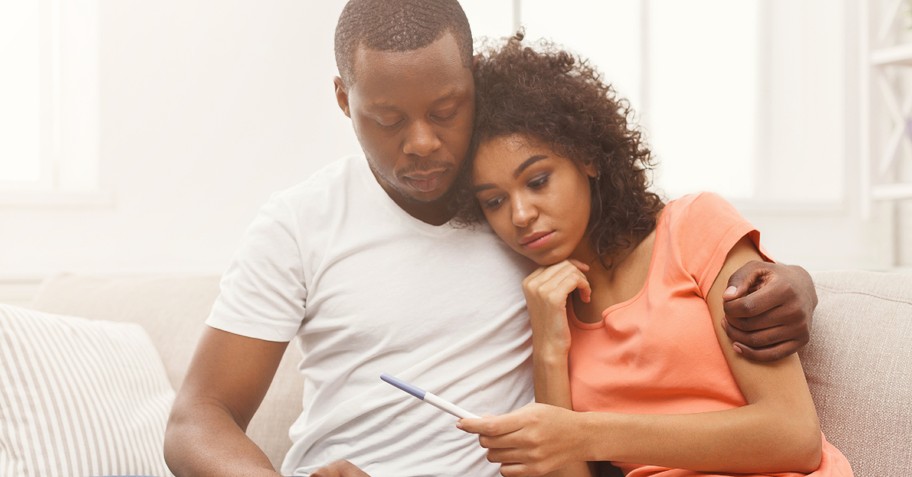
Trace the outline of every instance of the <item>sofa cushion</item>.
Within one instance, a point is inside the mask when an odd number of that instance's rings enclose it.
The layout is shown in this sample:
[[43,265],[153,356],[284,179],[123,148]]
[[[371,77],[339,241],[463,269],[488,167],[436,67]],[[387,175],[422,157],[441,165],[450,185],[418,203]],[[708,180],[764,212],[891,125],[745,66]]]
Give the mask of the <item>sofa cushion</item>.
[[0,404],[0,475],[34,477],[141,474],[163,476],[170,475],[164,462],[162,445],[166,420],[174,394],[157,353],[145,331],[138,325],[85,319],[44,313],[0,304]]
[[800,354],[825,436],[847,456],[857,477],[907,475],[912,461],[912,333],[912,274],[853,271],[831,271],[813,273],[819,299],[813,322],[811,341]]
[[60,313],[92,319],[135,323],[141,325],[149,335],[163,360],[173,388],[178,389],[182,381],[207,315],[218,292],[218,277],[201,275],[166,275],[100,276],[72,274],[60,274],[45,280],[29,308],[54,313]]
[[[39,310],[73,315],[94,319],[136,323],[145,329],[158,350],[173,388],[178,390],[185,375],[206,319],[219,290],[219,275],[164,274],[114,275],[94,275],[62,273],[50,277],[44,281],[30,306]],[[296,346],[290,344],[268,392],[247,429],[247,433],[265,452],[278,469],[291,443],[287,433],[291,425],[301,412],[303,383],[296,367],[300,354]]]

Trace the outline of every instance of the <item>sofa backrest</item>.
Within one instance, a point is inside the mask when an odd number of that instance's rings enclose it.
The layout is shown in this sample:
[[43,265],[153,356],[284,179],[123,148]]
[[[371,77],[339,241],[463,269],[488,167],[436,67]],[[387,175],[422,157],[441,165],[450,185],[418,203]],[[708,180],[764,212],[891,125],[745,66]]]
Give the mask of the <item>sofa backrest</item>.
[[[800,354],[826,437],[848,457],[857,477],[905,475],[912,467],[912,302],[912,274],[853,271],[812,272],[820,301],[815,313],[811,342]],[[160,353],[175,390],[180,386],[205,320],[218,291],[218,276],[111,276],[59,275],[46,280],[32,305],[39,310],[88,318],[139,323],[146,329]],[[301,410],[302,382],[295,369],[299,356],[296,346],[290,346],[269,392],[247,431],[278,467],[290,444],[286,432]]]
[[[30,307],[43,311],[102,320],[137,323],[143,326],[151,338],[161,357],[169,379],[175,390],[179,389],[212,305],[218,293],[219,276],[177,275],[96,276],[68,274],[59,274],[48,279],[42,284]],[[288,430],[301,411],[303,386],[301,378],[296,371],[299,353],[296,346],[290,345],[265,398],[247,431],[251,438],[261,446],[275,466],[279,467],[290,445]]]
[[908,475],[912,468],[912,273],[884,273],[857,271],[829,271],[812,273],[818,293],[819,303],[814,316],[811,341],[800,354],[825,437],[846,455],[857,477],[890,476]]

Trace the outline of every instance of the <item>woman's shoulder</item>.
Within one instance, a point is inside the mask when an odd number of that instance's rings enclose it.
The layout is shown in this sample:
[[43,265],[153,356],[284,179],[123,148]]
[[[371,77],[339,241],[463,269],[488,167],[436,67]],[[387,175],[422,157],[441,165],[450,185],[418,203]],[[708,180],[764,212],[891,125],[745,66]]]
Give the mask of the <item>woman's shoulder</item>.
[[693,193],[684,195],[669,201],[666,206],[669,206],[679,210],[687,210],[693,208],[697,208],[701,209],[722,207],[725,208],[732,208],[731,203],[717,193],[708,191]]

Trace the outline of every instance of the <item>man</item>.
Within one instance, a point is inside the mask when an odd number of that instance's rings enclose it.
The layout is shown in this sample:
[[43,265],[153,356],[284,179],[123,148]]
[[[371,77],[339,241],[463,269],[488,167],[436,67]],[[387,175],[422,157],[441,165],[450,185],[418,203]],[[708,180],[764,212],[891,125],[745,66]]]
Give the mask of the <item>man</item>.
[[[478,414],[500,414],[531,402],[530,337],[520,283],[529,266],[486,229],[450,226],[450,193],[468,149],[474,110],[471,31],[462,9],[455,0],[351,0],[341,14],[336,32],[336,58],[340,74],[334,82],[338,105],[351,122],[366,157],[337,160],[297,187],[275,194],[249,228],[244,243],[222,280],[221,290],[170,418],[165,445],[166,461],[177,475],[276,476],[267,458],[243,433],[267,389],[288,343],[297,337],[303,356],[300,367],[305,381],[303,412],[290,431],[293,443],[282,467],[283,474],[320,476],[497,475],[473,437],[457,430],[452,417],[409,397],[380,381],[380,373],[389,373],[439,394]],[[756,263],[731,280],[737,288],[726,307],[731,319],[730,334],[748,358],[773,359],[793,352],[807,340],[807,323],[816,301],[810,277],[800,268]]]

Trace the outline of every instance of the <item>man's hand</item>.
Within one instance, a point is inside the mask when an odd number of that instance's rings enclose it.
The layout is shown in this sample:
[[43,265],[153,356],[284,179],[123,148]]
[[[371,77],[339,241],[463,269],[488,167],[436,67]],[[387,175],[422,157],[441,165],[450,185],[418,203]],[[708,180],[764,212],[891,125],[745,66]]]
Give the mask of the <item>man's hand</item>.
[[310,475],[312,477],[370,477],[368,474],[347,460],[339,460],[319,469]]
[[813,282],[807,271],[800,267],[757,261],[748,263],[731,275],[727,288],[723,295],[726,318],[723,326],[737,352],[754,361],[774,361],[796,352],[808,342],[813,311],[817,304],[817,297]]

